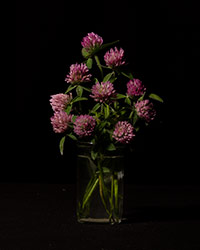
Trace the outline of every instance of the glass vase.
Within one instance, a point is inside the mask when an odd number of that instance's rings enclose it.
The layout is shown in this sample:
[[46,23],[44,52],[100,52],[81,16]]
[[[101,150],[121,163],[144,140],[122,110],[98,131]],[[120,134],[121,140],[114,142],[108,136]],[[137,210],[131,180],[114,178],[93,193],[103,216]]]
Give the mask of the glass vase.
[[120,223],[122,220],[123,206],[124,168],[124,157],[123,148],[118,148],[114,151],[108,154],[102,154],[94,160],[92,160],[91,155],[92,144],[88,143],[79,143],[77,146],[78,151],[77,152],[77,216],[78,222],[111,223],[111,224]]

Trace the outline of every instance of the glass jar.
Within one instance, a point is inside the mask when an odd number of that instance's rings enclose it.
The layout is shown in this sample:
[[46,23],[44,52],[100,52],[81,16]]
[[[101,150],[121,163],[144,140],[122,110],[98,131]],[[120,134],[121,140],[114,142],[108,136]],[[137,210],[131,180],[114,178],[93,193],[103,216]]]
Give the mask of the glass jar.
[[101,155],[94,160],[93,161],[91,157],[92,143],[78,143],[77,146],[78,151],[77,154],[77,216],[78,222],[83,222],[109,223],[113,224],[116,223],[120,223],[122,219],[123,207],[124,167],[124,148],[122,147],[105,155],[99,154]]

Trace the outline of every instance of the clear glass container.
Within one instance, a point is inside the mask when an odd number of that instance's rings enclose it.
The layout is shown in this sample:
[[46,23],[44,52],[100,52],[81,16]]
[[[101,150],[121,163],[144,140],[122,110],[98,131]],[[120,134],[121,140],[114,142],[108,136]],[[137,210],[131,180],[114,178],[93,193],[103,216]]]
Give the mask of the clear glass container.
[[88,143],[78,143],[77,146],[78,150],[77,155],[77,216],[78,222],[111,223],[111,224],[120,223],[122,219],[123,207],[124,167],[124,153],[123,148],[118,148],[110,153],[97,158],[94,162],[91,157],[92,144]]

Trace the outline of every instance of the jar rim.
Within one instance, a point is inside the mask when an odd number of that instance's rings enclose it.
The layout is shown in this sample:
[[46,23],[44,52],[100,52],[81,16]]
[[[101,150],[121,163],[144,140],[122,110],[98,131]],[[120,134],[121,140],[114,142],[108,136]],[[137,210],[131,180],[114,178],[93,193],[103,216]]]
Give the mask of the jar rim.
[[90,141],[82,141],[78,140],[76,144],[79,145],[94,145],[94,143]]
[[[93,142],[89,141],[80,141],[80,140],[76,142],[76,145],[79,147],[85,147],[83,146],[87,147],[91,147],[95,145]],[[116,146],[116,150],[121,150],[119,149],[124,150],[125,150],[127,146],[128,145],[120,144],[121,145],[117,144],[119,145],[114,145]],[[111,150],[110,152],[112,152]]]

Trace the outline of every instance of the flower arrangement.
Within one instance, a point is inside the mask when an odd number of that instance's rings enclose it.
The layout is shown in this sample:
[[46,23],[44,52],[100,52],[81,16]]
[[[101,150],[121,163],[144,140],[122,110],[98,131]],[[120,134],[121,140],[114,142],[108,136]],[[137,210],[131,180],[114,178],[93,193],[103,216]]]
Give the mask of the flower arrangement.
[[[127,64],[124,49],[115,47],[119,41],[103,44],[103,38],[92,32],[86,35],[81,41],[82,49],[83,62],[72,64],[65,79],[66,83],[66,92],[58,94],[52,95],[50,101],[54,114],[51,118],[51,122],[54,132],[62,135],[59,146],[62,155],[64,151],[64,145],[66,138],[70,138],[76,141],[87,141],[92,143],[91,158],[94,162],[102,158],[103,155],[109,152],[117,150],[118,145],[127,145],[132,143],[140,127],[142,121],[146,125],[155,118],[156,112],[152,100],[164,102],[157,94],[148,93],[141,80],[134,78],[133,73],[125,71]],[[105,197],[106,190],[103,190],[102,197],[102,202]],[[102,177],[99,181],[105,187]],[[93,187],[87,186],[87,190],[92,190]],[[126,88],[125,93],[119,91]],[[103,58],[99,60],[103,52]],[[111,207],[115,206],[111,202]],[[113,217],[110,212],[109,217]],[[108,47],[109,50],[105,51]]]

